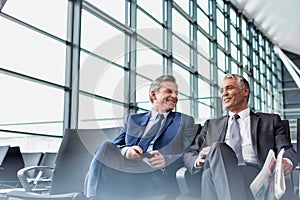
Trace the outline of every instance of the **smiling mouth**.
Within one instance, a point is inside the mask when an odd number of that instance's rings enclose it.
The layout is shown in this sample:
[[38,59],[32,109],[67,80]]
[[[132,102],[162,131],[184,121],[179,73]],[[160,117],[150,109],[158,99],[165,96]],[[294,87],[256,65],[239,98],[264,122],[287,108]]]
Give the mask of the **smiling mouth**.
[[166,101],[169,103],[175,104],[177,102],[173,101]]
[[223,102],[227,103],[226,102],[230,101],[231,98],[225,98],[224,97]]
[[175,105],[176,101],[172,99],[167,99],[167,102],[172,103],[174,103]]

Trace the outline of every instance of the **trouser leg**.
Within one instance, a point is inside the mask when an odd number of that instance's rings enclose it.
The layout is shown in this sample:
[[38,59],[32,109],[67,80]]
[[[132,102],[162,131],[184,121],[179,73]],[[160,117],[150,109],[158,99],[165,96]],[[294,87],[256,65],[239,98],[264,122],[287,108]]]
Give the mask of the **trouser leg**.
[[138,191],[142,191],[144,186],[148,189],[144,192],[150,191],[157,186],[154,184],[150,184],[154,178],[154,182],[161,177],[155,175],[160,172],[157,172],[142,161],[127,160],[121,155],[120,150],[116,145],[110,142],[105,142],[96,152],[94,157],[92,161],[87,175],[85,181],[84,190],[84,194],[88,197],[100,196],[104,199],[111,199],[113,196],[117,198],[118,194],[133,194]]
[[201,200],[218,200],[218,198],[216,194],[216,191],[214,186],[212,174],[210,168],[206,168],[203,172],[202,174],[201,191]]
[[[110,142],[106,142],[98,148],[91,162],[90,167],[85,180],[84,187],[84,194],[88,197],[93,197],[97,195],[99,188],[100,182],[106,181],[105,180],[102,176],[103,174],[103,164],[107,163],[107,165],[113,165],[113,161],[115,164],[115,166],[119,164],[117,164],[117,160],[119,156],[115,145]],[[109,156],[111,159],[109,162],[107,159]]]
[[[242,174],[237,164],[237,159],[235,154],[231,148],[227,144],[222,142],[219,142],[214,144],[211,148],[210,152],[207,156],[203,167],[202,186],[203,200],[208,200],[216,198],[220,200],[236,200],[247,199],[247,195],[245,185]],[[211,195],[208,194],[213,192],[211,191],[216,191]]]
[[248,199],[250,200],[254,200],[254,197],[250,189],[250,185],[255,178],[259,172],[259,169],[257,165],[247,165],[243,166],[239,166],[241,172],[243,176],[243,178],[245,185]]

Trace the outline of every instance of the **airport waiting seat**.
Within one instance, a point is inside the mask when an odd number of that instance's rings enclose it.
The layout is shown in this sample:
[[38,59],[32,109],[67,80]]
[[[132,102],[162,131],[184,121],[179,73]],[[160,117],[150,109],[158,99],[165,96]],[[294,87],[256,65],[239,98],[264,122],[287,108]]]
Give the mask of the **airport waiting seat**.
[[[105,129],[67,129],[65,133],[57,155],[50,189],[49,190],[49,194],[38,194],[33,192],[19,191],[17,190],[8,192],[7,195],[8,199],[24,199],[37,200],[41,199],[72,200],[82,200],[86,199],[82,193],[84,186],[84,180],[94,153],[100,144],[112,137],[114,134],[113,138],[119,131],[119,128],[109,128]],[[45,168],[48,166],[40,166],[38,168]]]
[[[176,176],[180,191],[181,194],[175,199],[178,200],[196,200],[200,198],[200,194],[201,190],[200,186],[201,182],[201,173],[200,173],[193,175],[190,174],[184,166],[177,171]],[[291,174],[290,176],[285,176],[286,184],[286,192],[281,199],[293,200],[294,199],[293,182]],[[289,138],[290,138],[290,132],[289,121],[287,120],[282,120],[282,124]],[[299,146],[300,136],[300,130],[298,130],[298,139],[299,141],[297,142],[298,146],[298,151],[299,153],[300,151]],[[298,129],[300,129],[299,127],[300,123],[298,118]],[[298,152],[298,160],[300,156]],[[300,176],[299,178],[299,184],[300,182]],[[300,191],[299,193],[299,198],[300,196]],[[300,160],[297,162],[300,163]]]
[[17,171],[22,168],[24,167],[24,163],[22,155],[20,151],[19,147],[4,146],[0,146],[0,188],[3,189],[21,187],[21,186],[17,177]]
[[[30,153],[22,153],[23,158],[25,163],[25,167],[19,170],[17,173],[18,178],[21,184],[25,191],[31,192],[32,191],[44,193],[48,191],[49,190],[52,178],[54,166],[55,166],[55,160],[57,153],[55,152],[44,152],[46,153],[38,152],[34,152]],[[40,167],[42,166],[47,166],[45,167]]]
[[39,165],[40,162],[42,158],[43,154],[42,152],[22,152],[22,156],[24,163],[24,167],[34,166]]
[[[55,167],[55,162],[57,154],[56,152],[44,152],[41,160],[39,164],[39,166],[47,166],[51,169],[54,169]],[[53,173],[53,171],[51,170],[47,170],[42,172],[44,173],[40,175],[45,178],[49,178],[52,177]],[[38,173],[36,173],[36,176],[38,176]]]
[[[26,152],[22,153],[22,155],[24,163],[24,167],[26,168],[27,167],[34,166],[38,166],[42,158],[43,154],[42,152]],[[27,174],[29,178],[33,178],[35,174],[35,172],[33,171],[29,171],[31,172],[27,172],[29,173]]]

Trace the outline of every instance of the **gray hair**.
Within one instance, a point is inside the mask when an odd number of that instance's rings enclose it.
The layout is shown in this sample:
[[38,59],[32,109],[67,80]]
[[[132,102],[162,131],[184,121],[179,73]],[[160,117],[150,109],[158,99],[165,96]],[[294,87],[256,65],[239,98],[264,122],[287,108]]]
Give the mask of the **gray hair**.
[[163,82],[167,82],[166,81],[175,83],[177,85],[175,77],[171,75],[163,75],[159,77],[154,80],[153,81],[150,85],[149,92],[149,97],[151,102],[153,102],[153,100],[151,96],[151,92],[154,91],[158,91],[161,86],[162,81]]
[[[224,82],[227,79],[236,79],[240,89],[247,89],[245,88],[249,89],[249,93],[250,91],[250,87],[249,83],[244,77],[237,74],[226,74],[223,79]],[[249,100],[249,95],[248,98]]]

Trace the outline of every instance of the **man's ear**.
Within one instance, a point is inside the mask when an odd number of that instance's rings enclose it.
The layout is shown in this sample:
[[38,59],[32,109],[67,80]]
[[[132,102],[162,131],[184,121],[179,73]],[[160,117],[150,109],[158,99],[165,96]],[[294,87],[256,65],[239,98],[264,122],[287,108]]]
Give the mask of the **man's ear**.
[[150,92],[150,94],[152,98],[152,100],[156,100],[156,92],[154,90]]
[[245,92],[245,96],[249,96],[250,94],[250,89],[249,88],[245,88],[244,90]]

